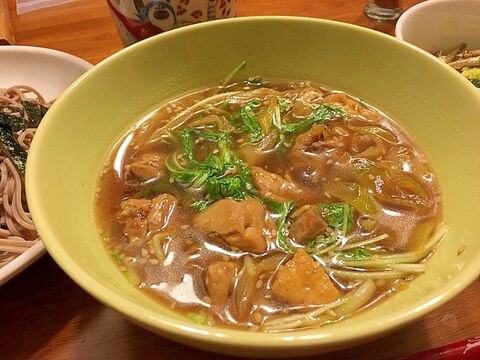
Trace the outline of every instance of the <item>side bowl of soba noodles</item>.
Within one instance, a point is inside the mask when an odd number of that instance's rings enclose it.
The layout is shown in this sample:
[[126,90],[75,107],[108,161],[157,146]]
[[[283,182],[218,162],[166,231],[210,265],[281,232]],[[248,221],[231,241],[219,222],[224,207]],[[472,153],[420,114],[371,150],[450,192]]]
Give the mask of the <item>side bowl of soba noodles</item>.
[[[45,117],[29,155],[35,165],[27,168],[27,196],[34,220],[49,252],[62,268],[89,293],[146,329],[195,347],[226,353],[266,357],[296,356],[331,351],[376,338],[418,319],[468,286],[479,275],[478,205],[473,199],[480,195],[475,178],[480,171],[475,134],[480,104],[478,94],[459,77],[416,48],[370,30],[329,21],[282,17],[229,19],[175,30],[136,44],[103,61],[57,100]],[[45,174],[54,170],[63,174],[53,179]]]
[[54,100],[74,81],[93,65],[73,55],[51,49],[26,46],[0,47],[0,196],[1,200],[0,211],[0,286],[14,277],[45,253],[45,248],[40,239],[30,215],[25,193],[24,180],[28,152],[38,126]]

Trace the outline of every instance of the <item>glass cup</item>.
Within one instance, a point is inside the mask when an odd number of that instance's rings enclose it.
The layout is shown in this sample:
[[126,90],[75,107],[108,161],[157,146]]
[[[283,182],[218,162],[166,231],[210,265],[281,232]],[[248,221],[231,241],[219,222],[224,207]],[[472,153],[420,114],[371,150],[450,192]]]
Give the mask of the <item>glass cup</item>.
[[395,20],[401,15],[402,11],[402,7],[401,0],[366,0],[364,8],[364,12],[367,17],[377,20]]
[[235,17],[237,8],[237,0],[157,0],[153,1],[147,0],[107,0],[111,14],[120,38],[125,47],[134,43],[160,33],[179,27],[200,22],[224,18]]

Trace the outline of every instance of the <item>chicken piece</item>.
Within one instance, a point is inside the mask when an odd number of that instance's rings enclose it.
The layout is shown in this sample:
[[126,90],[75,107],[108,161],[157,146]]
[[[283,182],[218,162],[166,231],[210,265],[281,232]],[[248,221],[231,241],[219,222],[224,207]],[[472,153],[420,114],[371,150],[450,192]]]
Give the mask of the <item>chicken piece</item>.
[[172,220],[175,210],[178,206],[178,202],[176,198],[169,194],[162,194],[152,200],[144,199],[129,199],[122,201],[120,205],[121,209],[117,217],[119,222],[124,225],[123,231],[129,240],[145,238],[149,232],[155,232],[162,231],[172,224]]
[[246,200],[238,202],[231,199],[223,199],[209,206],[205,212],[196,215],[193,222],[203,230],[208,233],[216,233],[230,245],[245,251],[249,251],[257,253],[261,253],[265,251],[267,247],[267,243],[264,234],[264,228],[273,228],[263,205],[257,200]]
[[328,225],[326,221],[322,217],[314,208],[310,207],[309,209],[303,212],[295,219],[290,227],[289,231],[289,235],[296,243],[303,244],[308,241],[313,239],[324,232]]
[[325,126],[320,124],[315,124],[307,131],[297,136],[293,149],[294,151],[301,150],[306,150],[314,144],[318,142],[323,142],[325,133]]
[[144,199],[127,199],[120,203],[121,210],[117,217],[119,222],[124,225],[123,230],[124,233],[130,240],[136,238],[145,238],[148,228],[146,219],[151,205],[151,201]]
[[225,262],[215,262],[209,265],[207,270],[206,283],[207,291],[213,306],[224,306],[227,300],[234,281],[237,270],[237,265],[229,261]]
[[152,152],[143,154],[139,159],[134,161],[126,166],[126,179],[137,179],[143,181],[158,179],[164,176],[165,168],[165,160],[163,154]]
[[151,203],[151,207],[147,217],[149,231],[157,232],[166,229],[171,223],[171,219],[178,204],[178,200],[173,196],[169,194],[163,194],[153,199]]
[[251,169],[251,173],[258,188],[263,198],[264,197],[271,198],[278,201],[283,202],[290,200],[297,200],[298,196],[300,196],[302,189],[298,187],[295,183],[288,181],[281,176],[267,171],[260,167],[253,166]]
[[[341,164],[347,163],[350,156],[346,150],[347,138],[348,132],[340,126],[336,126],[329,128],[324,125],[315,124],[307,131],[297,136],[293,148],[289,155],[290,161],[292,167],[289,173],[299,184],[305,184],[309,187],[318,189],[319,186],[323,186],[322,182],[328,177],[332,177],[331,172],[337,170]],[[316,197],[315,200],[322,200]]]
[[271,288],[274,294],[289,305],[318,305],[330,303],[338,298],[340,294],[336,287],[332,283],[328,276],[320,265],[309,256],[304,249],[298,249],[293,258],[279,268],[277,273],[274,278]]

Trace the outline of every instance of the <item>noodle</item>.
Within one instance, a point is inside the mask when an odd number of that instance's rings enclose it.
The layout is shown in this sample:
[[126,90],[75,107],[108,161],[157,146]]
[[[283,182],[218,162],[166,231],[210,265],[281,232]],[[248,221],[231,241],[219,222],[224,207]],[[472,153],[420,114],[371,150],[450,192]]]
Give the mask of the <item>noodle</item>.
[[[3,154],[0,157],[0,269],[4,266],[38,242],[39,238],[31,218],[26,201],[23,180],[16,167],[8,157]],[[30,120],[28,112],[25,108],[23,101],[27,101],[32,104],[48,108],[50,105],[38,91],[31,87],[24,85],[19,85],[4,89],[0,89],[0,108],[3,113],[15,116],[20,117],[26,120]],[[36,128],[27,128],[13,133],[19,145],[27,151],[31,144]]]

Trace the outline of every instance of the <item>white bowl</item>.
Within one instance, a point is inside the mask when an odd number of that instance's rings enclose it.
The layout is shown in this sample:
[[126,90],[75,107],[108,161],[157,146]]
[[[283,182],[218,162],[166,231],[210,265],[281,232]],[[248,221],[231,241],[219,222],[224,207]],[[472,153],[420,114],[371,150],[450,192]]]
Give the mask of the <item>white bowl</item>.
[[406,10],[400,17],[397,22],[395,30],[395,36],[399,39],[410,43],[430,53],[433,53],[440,49],[447,51],[456,47],[461,43],[467,43],[467,49],[480,49],[480,0],[430,0],[418,4]]
[[[16,85],[28,85],[37,89],[48,100],[53,100],[60,96],[66,88],[93,65],[84,60],[70,54],[55,50],[45,48],[26,46],[0,46],[0,88],[4,88]],[[42,242],[40,241],[0,269],[0,286],[18,274],[30,265],[45,253],[45,248]]]

